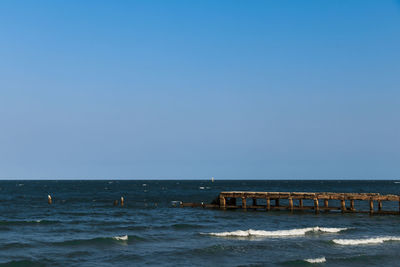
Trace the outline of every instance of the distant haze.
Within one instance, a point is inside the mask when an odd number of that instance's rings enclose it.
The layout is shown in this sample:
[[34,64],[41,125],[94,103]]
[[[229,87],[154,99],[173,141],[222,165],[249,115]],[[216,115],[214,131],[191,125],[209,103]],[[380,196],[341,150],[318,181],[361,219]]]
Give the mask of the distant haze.
[[0,178],[165,178],[238,178],[383,179],[400,178],[400,10],[398,1],[0,1]]

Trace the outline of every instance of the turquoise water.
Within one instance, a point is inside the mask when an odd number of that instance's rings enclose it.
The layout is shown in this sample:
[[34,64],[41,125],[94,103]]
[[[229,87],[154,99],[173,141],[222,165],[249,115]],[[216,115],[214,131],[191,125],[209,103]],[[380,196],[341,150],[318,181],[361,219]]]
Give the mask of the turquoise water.
[[[336,212],[315,214],[311,212],[262,211],[218,210],[195,208],[174,208],[171,201],[202,202],[211,202],[220,191],[237,190],[243,191],[376,192],[384,194],[399,194],[400,184],[394,181],[214,181],[129,181],[103,180],[99,181],[0,181],[0,266],[130,266],[135,265],[194,266],[310,266],[314,265],[335,266],[365,266],[398,265],[398,252],[400,248],[400,215],[341,214]],[[113,200],[125,197],[125,207],[113,206]],[[384,203],[384,209],[398,210],[398,203]],[[47,205],[47,194],[53,195],[53,205]],[[356,208],[362,206],[356,202]]]

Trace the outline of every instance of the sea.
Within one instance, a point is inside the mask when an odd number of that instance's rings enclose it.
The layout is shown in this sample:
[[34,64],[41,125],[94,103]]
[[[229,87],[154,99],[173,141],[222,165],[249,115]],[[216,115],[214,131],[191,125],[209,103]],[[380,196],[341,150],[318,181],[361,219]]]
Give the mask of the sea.
[[[227,210],[196,208],[179,208],[179,201],[210,203],[222,191],[344,192],[374,192],[384,194],[400,194],[400,181],[305,180],[197,180],[111,180],[0,180],[0,266],[223,266],[400,266],[400,215],[342,214],[338,212],[321,212],[317,214],[311,211],[300,212],[253,210]],[[399,211],[398,203],[384,202],[383,209]],[[368,210],[368,203],[356,203],[356,208]],[[48,195],[52,196],[52,205],[48,204]],[[120,197],[124,197],[124,206],[120,205]],[[333,201],[330,205],[341,206]],[[116,199],[119,205],[114,205]]]

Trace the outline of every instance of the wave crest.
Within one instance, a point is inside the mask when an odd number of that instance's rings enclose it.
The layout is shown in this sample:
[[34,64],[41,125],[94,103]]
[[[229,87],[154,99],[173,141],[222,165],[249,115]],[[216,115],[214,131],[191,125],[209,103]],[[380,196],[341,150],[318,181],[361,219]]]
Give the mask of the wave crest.
[[319,257],[321,258],[315,258],[305,259],[303,260],[309,263],[322,263],[326,262],[326,258],[324,257]]
[[113,239],[121,241],[127,241],[128,239],[128,235],[123,235],[125,236],[117,236],[113,237]]
[[349,228],[336,228],[320,227],[316,226],[316,227],[301,228],[297,229],[283,230],[270,231],[260,230],[251,230],[253,229],[245,230],[240,230],[228,232],[210,233],[202,233],[209,235],[223,237],[230,237],[228,236],[237,237],[248,237],[252,236],[259,237],[274,237],[297,236],[301,236],[307,233],[312,232],[316,233],[321,232],[332,233],[336,233],[347,230]]
[[373,238],[357,239],[333,239],[332,241],[337,244],[342,245],[357,245],[376,244],[380,244],[384,242],[393,241],[400,241],[400,237],[396,236],[389,236],[385,237],[377,237]]

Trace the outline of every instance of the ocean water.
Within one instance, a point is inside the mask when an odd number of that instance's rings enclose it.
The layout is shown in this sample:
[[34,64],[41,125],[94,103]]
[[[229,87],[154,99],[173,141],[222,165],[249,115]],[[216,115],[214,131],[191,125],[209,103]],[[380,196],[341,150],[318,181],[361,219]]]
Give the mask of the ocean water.
[[[241,191],[376,192],[384,194],[400,194],[400,183],[393,181],[222,181],[144,181],[103,180],[99,181],[0,181],[0,266],[140,266],[144,265],[181,266],[380,266],[399,266],[400,236],[400,215],[341,214],[337,212],[315,214],[311,212],[261,211],[223,210],[195,208],[177,208],[172,206],[172,201],[197,202],[211,202],[221,191],[236,190]],[[113,200],[125,197],[125,207],[113,206]],[[384,209],[398,210],[398,203],[384,203]],[[53,195],[53,205],[47,205],[47,194]],[[356,208],[361,207],[356,201]]]

